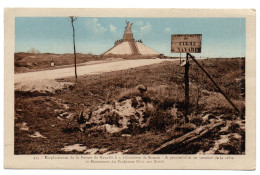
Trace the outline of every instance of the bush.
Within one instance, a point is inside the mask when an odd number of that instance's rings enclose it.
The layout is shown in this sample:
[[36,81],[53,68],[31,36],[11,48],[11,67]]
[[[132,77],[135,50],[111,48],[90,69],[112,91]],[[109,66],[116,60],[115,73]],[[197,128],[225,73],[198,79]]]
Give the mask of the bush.
[[139,96],[141,95],[139,91],[135,88],[131,88],[129,89],[125,89],[121,91],[118,97],[119,102],[124,100],[125,99],[130,99],[134,97]]
[[228,132],[233,133],[241,133],[241,128],[239,124],[232,121],[228,129]]
[[148,118],[148,124],[147,128],[150,130],[155,131],[161,131],[165,132],[166,130],[167,122],[166,117],[167,119],[166,113],[161,110],[153,110],[151,111],[147,111],[147,115],[151,117]]

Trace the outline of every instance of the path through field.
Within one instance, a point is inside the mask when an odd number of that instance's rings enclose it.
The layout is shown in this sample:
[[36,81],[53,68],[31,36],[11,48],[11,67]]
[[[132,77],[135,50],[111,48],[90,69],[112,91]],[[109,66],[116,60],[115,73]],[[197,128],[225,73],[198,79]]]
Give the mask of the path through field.
[[[52,89],[55,85],[56,86],[58,87],[54,89],[59,89],[59,87],[64,85],[55,81],[55,79],[63,78],[68,77],[74,76],[74,67],[70,67],[68,68],[49,70],[33,72],[15,74],[15,89],[18,90],[26,91],[31,90],[42,90],[44,91],[48,89]],[[160,63],[164,61],[174,61],[176,60],[168,59],[139,59],[137,60],[124,60],[120,61],[112,62],[97,64],[81,66],[77,67],[77,72],[78,76],[86,75],[97,74],[114,71],[122,70],[148,65]]]

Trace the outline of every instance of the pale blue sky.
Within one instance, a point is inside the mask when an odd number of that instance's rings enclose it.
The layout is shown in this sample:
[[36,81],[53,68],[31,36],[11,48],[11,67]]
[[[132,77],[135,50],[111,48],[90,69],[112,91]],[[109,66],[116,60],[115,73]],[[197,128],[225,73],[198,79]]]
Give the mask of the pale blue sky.
[[[170,52],[171,34],[202,34],[202,53],[193,54],[197,56],[208,57],[241,57],[246,55],[246,45],[245,22],[245,18],[120,18],[98,18],[80,17],[75,21],[76,39],[76,46],[77,52],[84,53],[90,52],[94,54],[101,54],[110,48],[114,45],[114,41],[122,38],[127,20],[134,24],[132,28],[135,40],[142,39],[145,45],[163,54],[173,56],[179,56],[179,54],[174,54]],[[15,52],[29,51],[32,47],[44,53],[73,53],[72,34],[72,28],[68,17],[16,17],[15,22]]]

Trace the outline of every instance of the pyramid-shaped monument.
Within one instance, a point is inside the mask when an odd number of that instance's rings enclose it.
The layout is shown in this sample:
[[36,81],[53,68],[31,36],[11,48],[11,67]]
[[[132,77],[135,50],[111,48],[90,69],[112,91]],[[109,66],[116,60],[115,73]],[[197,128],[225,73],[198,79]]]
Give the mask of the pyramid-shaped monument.
[[157,52],[150,48],[146,46],[142,43],[142,40],[138,40],[136,41],[133,36],[133,34],[131,30],[133,23],[128,23],[130,22],[126,21],[127,26],[125,27],[125,31],[122,39],[115,41],[114,46],[103,54],[104,55],[142,55],[157,56],[161,54]]

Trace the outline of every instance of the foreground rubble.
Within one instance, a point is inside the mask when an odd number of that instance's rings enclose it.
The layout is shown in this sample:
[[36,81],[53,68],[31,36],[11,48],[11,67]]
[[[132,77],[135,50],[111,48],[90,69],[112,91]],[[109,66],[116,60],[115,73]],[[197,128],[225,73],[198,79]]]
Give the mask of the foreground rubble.
[[102,105],[97,107],[97,109],[87,113],[86,116],[87,119],[86,126],[87,129],[103,130],[109,133],[116,133],[120,132],[125,133],[131,133],[131,130],[135,128],[144,129],[149,126],[150,117],[147,112],[154,110],[154,106],[152,103],[144,101],[144,97],[137,96],[130,99],[122,99],[118,101],[113,101]]

